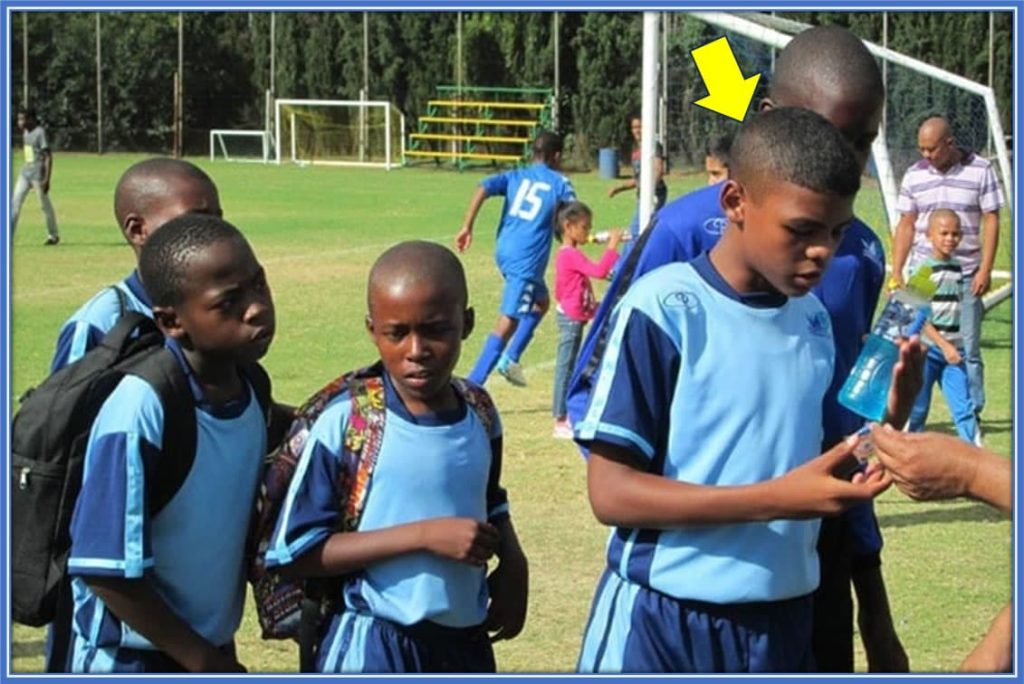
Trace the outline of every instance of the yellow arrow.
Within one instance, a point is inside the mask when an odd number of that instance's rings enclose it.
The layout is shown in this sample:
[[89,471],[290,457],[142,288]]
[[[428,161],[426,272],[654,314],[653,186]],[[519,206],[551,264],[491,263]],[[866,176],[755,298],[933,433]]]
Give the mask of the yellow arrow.
[[727,38],[724,36],[691,51],[693,58],[707,88],[709,95],[693,103],[709,110],[742,122],[746,116],[753,94],[761,75],[757,74],[748,78],[744,78]]

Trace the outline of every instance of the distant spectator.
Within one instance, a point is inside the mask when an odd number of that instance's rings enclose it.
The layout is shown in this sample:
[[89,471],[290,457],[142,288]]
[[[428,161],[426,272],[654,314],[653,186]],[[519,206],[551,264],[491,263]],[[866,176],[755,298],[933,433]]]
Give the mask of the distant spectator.
[[980,340],[983,306],[980,298],[988,291],[998,242],[999,211],[1004,201],[996,176],[989,162],[971,151],[958,147],[947,119],[942,116],[931,116],[923,121],[918,132],[918,147],[923,158],[906,172],[901,185],[897,206],[902,215],[896,230],[893,248],[893,287],[902,286],[904,273],[912,271],[932,253],[932,246],[926,234],[931,212],[939,208],[952,209],[959,216],[963,238],[953,255],[961,262],[963,276],[961,328],[970,393],[976,415],[980,415],[985,405],[985,398]]
[[37,123],[35,113],[30,110],[23,110],[17,113],[17,125],[23,132],[24,164],[16,182],[11,202],[11,231],[13,236],[22,206],[30,189],[37,191],[46,223],[48,236],[44,244],[51,247],[59,244],[60,239],[54,209],[48,195],[52,170],[52,155],[47,139],[45,129]]
[[708,180],[708,185],[713,185],[728,179],[730,175],[730,150],[732,142],[732,135],[724,135],[708,140],[706,145],[704,165]]
[[[621,192],[636,189],[639,198],[639,187],[642,163],[641,149],[642,131],[642,121],[640,115],[632,115],[630,119],[630,130],[635,142],[631,155],[632,178],[625,182],[610,189],[608,195],[614,197]],[[652,215],[664,206],[667,198],[667,187],[664,181],[664,176],[666,169],[663,147],[659,144],[655,144],[655,153],[654,177],[655,185],[655,204],[652,211]],[[636,238],[640,232],[639,207],[631,220],[630,233],[632,238]]]

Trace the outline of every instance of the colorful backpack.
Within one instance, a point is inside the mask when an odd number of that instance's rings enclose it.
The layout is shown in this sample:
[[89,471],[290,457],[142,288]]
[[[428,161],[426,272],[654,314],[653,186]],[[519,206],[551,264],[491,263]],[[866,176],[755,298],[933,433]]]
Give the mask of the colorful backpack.
[[[256,509],[250,544],[253,552],[249,575],[263,639],[297,639],[300,645],[300,671],[312,672],[319,626],[334,609],[333,600],[340,596],[342,577],[299,580],[287,579],[275,570],[266,568],[265,558],[284,499],[313,425],[328,403],[347,389],[351,404],[351,412],[343,441],[342,466],[339,470],[339,489],[344,500],[337,525],[338,531],[355,531],[358,527],[382,441],[386,415],[382,363],[342,375],[326,385],[296,410],[296,416],[281,446],[267,456],[265,475]],[[475,411],[489,434],[497,419],[496,409],[489,395],[482,388],[454,377],[453,384],[465,403]]]

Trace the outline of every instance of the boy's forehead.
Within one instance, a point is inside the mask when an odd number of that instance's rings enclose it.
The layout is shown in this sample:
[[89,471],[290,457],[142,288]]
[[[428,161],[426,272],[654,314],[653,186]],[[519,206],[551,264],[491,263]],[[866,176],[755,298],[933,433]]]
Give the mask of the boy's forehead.
[[240,238],[219,240],[197,250],[193,257],[186,260],[183,266],[187,280],[194,283],[199,288],[206,288],[224,283],[229,283],[250,278],[262,268],[246,241]]
[[369,284],[368,301],[371,309],[381,314],[414,307],[423,309],[454,310],[460,308],[453,305],[464,298],[456,282],[451,279],[441,278],[433,278],[385,277],[378,282]]

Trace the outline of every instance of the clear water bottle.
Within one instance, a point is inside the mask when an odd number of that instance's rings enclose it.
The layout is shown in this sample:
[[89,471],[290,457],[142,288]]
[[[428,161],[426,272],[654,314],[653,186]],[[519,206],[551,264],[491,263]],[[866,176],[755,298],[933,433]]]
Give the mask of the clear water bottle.
[[931,267],[923,267],[917,271],[904,288],[893,292],[864,345],[853,369],[840,390],[839,401],[845,407],[869,420],[881,421],[885,414],[894,366],[899,358],[898,339],[920,333],[930,314],[930,302],[937,285],[931,281]]
[[[607,243],[610,238],[610,230],[603,230],[595,233],[591,233],[588,238],[589,243]],[[622,242],[626,242],[632,239],[631,235],[628,231],[624,231],[621,236],[620,241]]]

